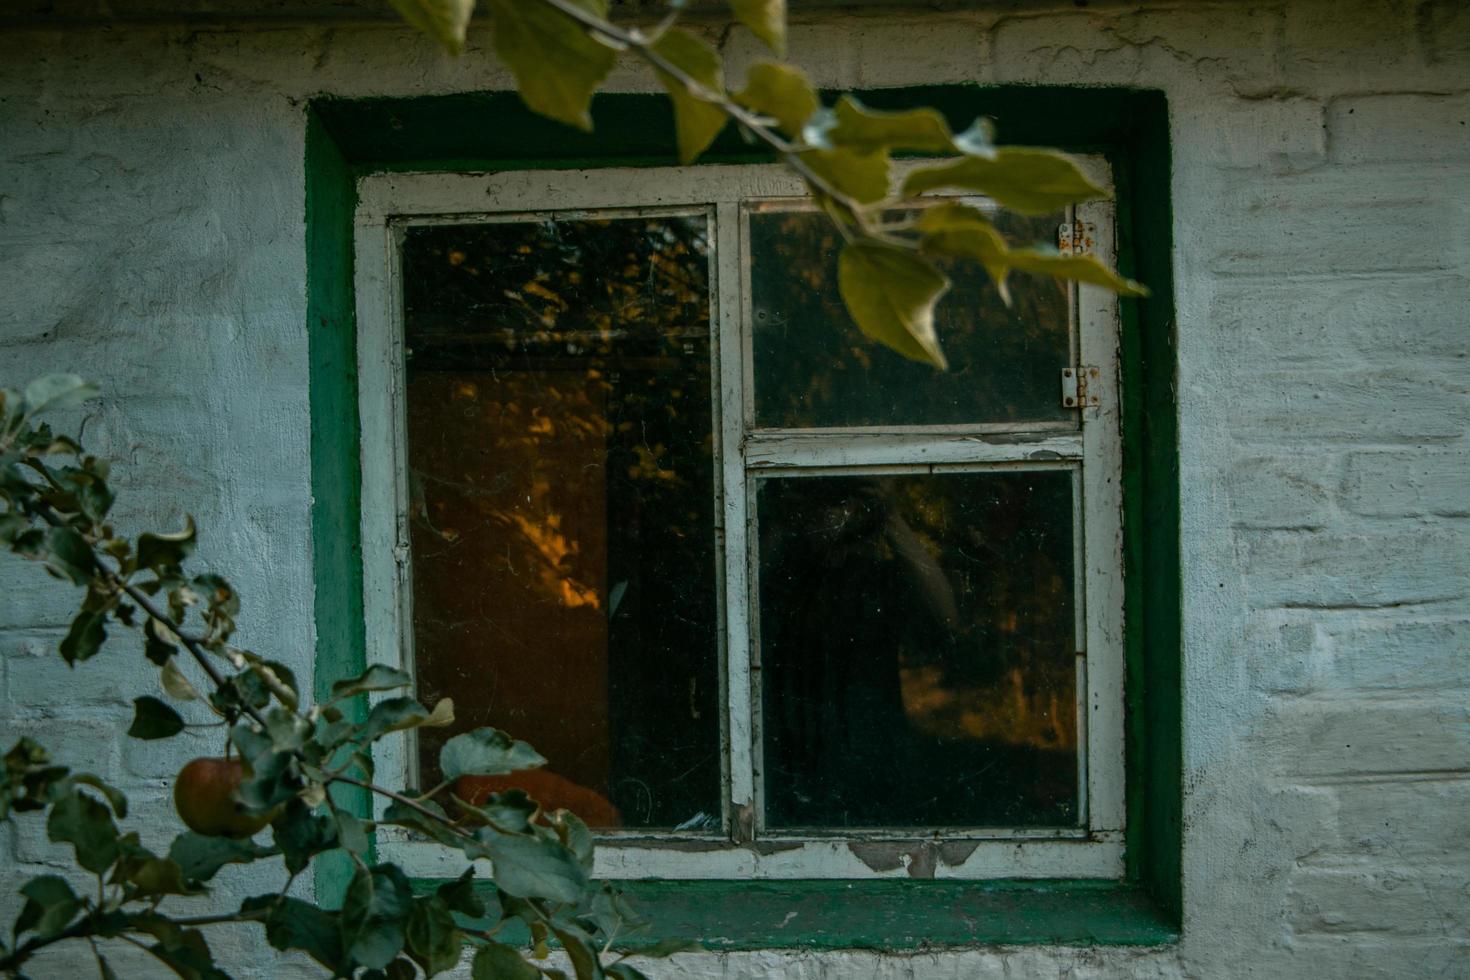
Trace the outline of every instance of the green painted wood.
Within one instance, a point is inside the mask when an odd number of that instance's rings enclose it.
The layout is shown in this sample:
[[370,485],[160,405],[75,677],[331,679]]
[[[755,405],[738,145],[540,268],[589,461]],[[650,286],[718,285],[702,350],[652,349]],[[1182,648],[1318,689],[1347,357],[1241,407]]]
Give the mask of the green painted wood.
[[[327,699],[332,681],[361,673],[365,664],[360,521],[359,439],[351,224],[356,205],[355,183],[347,159],[324,131],[316,113],[307,111],[305,175],[311,487],[316,656],[313,692],[318,703]],[[338,905],[353,872],[350,860],[340,851],[316,861],[314,882],[318,901]],[[366,793],[353,787],[338,787],[332,793],[339,804],[365,817],[371,813]],[[365,716],[364,705],[354,706]]]
[[[1178,465],[1172,260],[1171,165],[1166,102],[1161,92],[1114,88],[945,85],[862,91],[859,97],[876,108],[933,105],[958,129],[978,115],[992,116],[1005,143],[1047,145],[1108,156],[1118,185],[1119,269],[1153,287],[1152,299],[1121,302],[1125,510],[1128,831],[1126,884],[898,882],[632,882],[626,889],[666,926],[660,934],[719,936],[721,916],[740,926],[744,949],[765,945],[872,946],[895,949],[988,942],[1149,943],[1171,941],[1182,916],[1182,723]],[[318,689],[362,667],[361,560],[358,538],[357,420],[352,328],[351,218],[355,177],[368,173],[671,165],[675,157],[667,100],[657,95],[603,95],[594,100],[595,135],[583,134],[528,113],[514,93],[472,93],[407,99],[314,99],[309,112],[307,156],[308,300],[312,342],[313,534],[317,587]],[[767,160],[727,128],[702,162],[741,163]],[[319,888],[341,888],[342,881],[319,874]],[[797,910],[784,930],[771,924]],[[705,918],[694,906],[723,910]]]
[[[715,880],[638,880],[618,883],[626,903],[649,924],[617,944],[621,950],[644,949],[662,940],[695,938],[705,948],[725,951],[781,948],[904,951],[966,947],[985,944],[1156,945],[1177,941],[1179,931],[1140,887],[1086,880],[965,882],[949,880],[880,879],[874,880],[733,881]],[[495,909],[495,887],[482,881],[476,889],[491,909]],[[506,930],[506,942],[527,944],[528,930]],[[430,892],[442,882],[419,879],[413,885],[420,894]]]

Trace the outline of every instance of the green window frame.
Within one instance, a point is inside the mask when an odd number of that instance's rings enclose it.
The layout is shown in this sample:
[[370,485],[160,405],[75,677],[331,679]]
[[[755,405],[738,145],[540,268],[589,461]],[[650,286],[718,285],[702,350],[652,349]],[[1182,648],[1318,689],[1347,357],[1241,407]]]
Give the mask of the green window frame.
[[[1161,93],[1135,90],[945,86],[861,92],[864,102],[883,109],[932,104],[958,122],[979,112],[994,116],[1008,142],[1052,145],[1105,156],[1116,178],[1119,268],[1154,288],[1153,300],[1122,304],[1119,356],[1122,376],[1126,683],[1125,875],[1122,880],[668,880],[623,882],[622,887],[655,923],[634,945],[668,936],[721,937],[712,948],[927,948],[988,943],[1154,944],[1177,938],[1181,910],[1180,604],[1177,459],[1171,269],[1167,106]],[[315,99],[306,109],[306,213],[317,687],[364,667],[366,652],[363,607],[356,331],[353,288],[353,222],[359,179],[372,174],[667,165],[674,154],[666,100],[646,95],[602,95],[593,106],[598,135],[587,136],[529,114],[512,92],[403,99]],[[728,132],[703,160],[708,163],[765,163]],[[328,900],[341,891],[347,869],[328,866],[317,875],[318,896]],[[367,813],[368,800],[345,801]]]

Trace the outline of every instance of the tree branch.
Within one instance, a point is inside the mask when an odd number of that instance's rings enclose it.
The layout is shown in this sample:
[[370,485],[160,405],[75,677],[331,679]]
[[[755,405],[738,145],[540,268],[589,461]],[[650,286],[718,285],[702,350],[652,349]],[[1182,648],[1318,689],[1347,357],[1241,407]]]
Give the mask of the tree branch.
[[[860,225],[865,225],[864,208],[858,201],[836,187],[812,169],[797,153],[794,146],[768,126],[759,115],[732,100],[726,92],[711,90],[660,54],[641,31],[621,29],[567,0],[541,0],[581,25],[587,30],[631,51],[651,66],[676,80],[692,95],[717,107],[780,155],[786,165],[822,194],[837,204]],[[660,30],[665,30],[672,21],[667,17]]]
[[[202,645],[156,606],[148,595],[122,578],[102,561],[91,541],[87,541],[88,549],[94,567],[112,588],[127,595],[148,617],[166,627],[174,633],[217,689],[222,689],[227,682]],[[68,526],[49,504],[42,502],[36,506],[36,513],[54,528]],[[242,702],[242,710],[260,725],[265,726],[265,720],[258,710],[247,702]]]

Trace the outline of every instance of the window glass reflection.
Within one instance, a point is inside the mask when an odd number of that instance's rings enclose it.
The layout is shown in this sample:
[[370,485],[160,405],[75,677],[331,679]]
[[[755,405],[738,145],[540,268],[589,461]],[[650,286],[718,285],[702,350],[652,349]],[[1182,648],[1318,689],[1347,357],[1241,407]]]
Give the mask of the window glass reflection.
[[536,221],[409,228],[403,239],[414,651],[420,700],[453,697],[458,721],[452,730],[423,730],[419,737],[420,783],[436,784],[438,749],[452,734],[487,724],[529,741],[550,761],[544,770],[501,778],[474,778],[458,789],[473,799],[515,785],[550,807],[566,806],[597,827],[719,829],[719,694],[716,657],[709,304],[710,241],[705,219],[698,215]]
[[[1075,425],[1075,414],[1060,403],[1060,372],[1070,361],[1068,286],[1048,278],[1017,274],[1009,277],[1012,305],[1007,307],[980,266],[971,260],[940,262],[954,284],[936,311],[936,328],[950,365],[945,373],[907,359],[862,335],[845,311],[837,286],[837,258],[842,242],[831,221],[819,212],[763,210],[750,213],[751,309],[756,424],[761,427],[809,427],[1044,422]],[[1063,213],[1036,218],[999,213],[994,222],[1015,243],[1054,241]]]

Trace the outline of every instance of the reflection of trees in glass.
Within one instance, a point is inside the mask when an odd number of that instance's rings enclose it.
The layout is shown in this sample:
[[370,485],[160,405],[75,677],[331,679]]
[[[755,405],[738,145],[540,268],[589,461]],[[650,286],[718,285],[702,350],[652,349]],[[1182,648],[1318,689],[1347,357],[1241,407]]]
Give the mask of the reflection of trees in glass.
[[[750,215],[752,266],[752,321],[757,425],[779,427],[802,427],[889,424],[953,424],[1022,420],[1067,421],[1072,417],[1059,402],[1059,372],[1070,360],[1067,285],[1058,281],[1016,273],[1011,278],[1012,306],[1008,309],[978,263],[963,260],[940,263],[955,285],[937,308],[936,327],[951,364],[947,373],[908,360],[860,334],[848,315],[837,291],[836,259],[841,243],[830,221],[815,211],[757,211]],[[994,221],[1011,240],[1028,243],[1053,240],[1063,214],[1030,219],[1001,212]]]
[[[759,494],[761,634],[768,818],[776,826],[1064,824],[1075,820],[1076,754],[1070,473],[1050,472],[886,477],[811,477],[762,480]],[[893,792],[894,773],[901,774],[902,792]]]
[[[715,671],[712,433],[709,366],[708,246],[704,219],[698,216],[534,221],[409,229],[405,243],[415,640],[421,691],[455,696],[462,728],[491,723],[537,744],[555,772],[607,801],[600,823],[670,827],[702,811],[718,813],[718,681]],[[421,764],[428,768],[449,731],[421,738]]]

